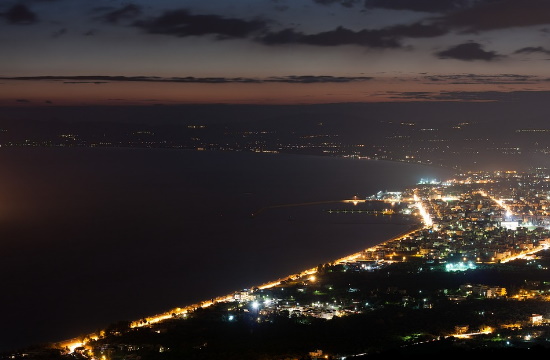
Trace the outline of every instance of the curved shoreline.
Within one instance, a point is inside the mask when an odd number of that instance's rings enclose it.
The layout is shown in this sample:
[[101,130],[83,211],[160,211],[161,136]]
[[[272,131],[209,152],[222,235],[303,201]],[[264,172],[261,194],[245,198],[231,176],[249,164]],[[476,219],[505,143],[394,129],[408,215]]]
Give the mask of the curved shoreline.
[[[177,316],[182,316],[199,308],[206,308],[220,302],[226,302],[234,299],[234,292],[229,294],[216,297],[212,299],[199,302],[182,307],[178,307],[159,314],[153,315],[137,320],[131,321],[130,326],[133,328],[145,326],[167,320]],[[412,228],[398,234],[389,239],[370,247],[341,258],[332,261],[331,263],[338,264],[356,260],[359,257],[366,251],[373,250],[380,246],[384,245],[393,241],[397,241],[416,232],[424,227],[421,223],[411,225]],[[252,286],[249,288],[268,289],[279,285],[284,281],[297,279],[306,276],[310,276],[318,272],[316,267],[293,274],[259,285]],[[69,348],[71,352],[78,347],[85,346],[86,342],[81,341],[82,337],[51,343],[62,348]],[[99,337],[95,334],[89,334],[84,336],[87,339],[96,341]]]

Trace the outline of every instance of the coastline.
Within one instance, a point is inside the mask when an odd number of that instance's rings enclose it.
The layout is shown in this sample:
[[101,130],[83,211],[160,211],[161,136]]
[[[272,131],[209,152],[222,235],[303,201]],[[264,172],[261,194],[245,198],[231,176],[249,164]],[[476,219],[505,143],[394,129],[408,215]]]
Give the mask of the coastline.
[[[193,311],[199,308],[207,308],[217,303],[231,301],[234,297],[234,293],[243,289],[237,289],[232,293],[219,296],[209,300],[204,300],[197,303],[187,305],[183,307],[177,307],[159,314],[151,315],[138,320],[131,321],[130,326],[132,328],[146,326],[166,320],[170,319],[176,316],[184,316],[189,312]],[[330,263],[338,264],[356,260],[366,251],[373,250],[392,241],[397,241],[410,235],[425,227],[420,222],[410,226],[411,228],[391,238],[373,246],[334,260]],[[314,267],[265,283],[253,286],[249,288],[268,289],[280,285],[283,281],[294,280],[302,277],[314,275],[318,269]],[[54,345],[63,348],[68,347],[72,352],[75,348],[85,346],[85,343],[78,338],[70,339],[51,343]],[[98,340],[97,334],[88,334],[86,337],[90,340]]]

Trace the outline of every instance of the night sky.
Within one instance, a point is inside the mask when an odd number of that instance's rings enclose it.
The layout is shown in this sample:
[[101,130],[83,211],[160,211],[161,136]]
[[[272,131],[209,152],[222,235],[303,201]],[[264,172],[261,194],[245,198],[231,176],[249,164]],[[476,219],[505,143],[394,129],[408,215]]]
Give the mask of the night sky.
[[487,100],[487,94],[549,90],[548,61],[550,57],[550,0],[540,0],[189,0],[125,1],[103,0],[3,0],[0,4],[0,106],[125,104],[237,103],[298,104],[333,102],[354,102],[444,100],[462,101]]

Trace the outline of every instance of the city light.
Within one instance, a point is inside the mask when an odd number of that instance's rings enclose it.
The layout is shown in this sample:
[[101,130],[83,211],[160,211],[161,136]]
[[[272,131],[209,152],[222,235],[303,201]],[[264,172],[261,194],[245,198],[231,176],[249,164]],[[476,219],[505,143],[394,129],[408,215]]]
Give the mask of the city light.
[[473,262],[466,262],[468,263],[463,262],[459,262],[457,263],[449,263],[445,265],[445,269],[449,272],[454,271],[464,271],[477,268]]
[[426,227],[430,227],[434,224],[428,212],[425,208],[422,201],[416,193],[413,196],[414,201],[417,208],[425,226]]

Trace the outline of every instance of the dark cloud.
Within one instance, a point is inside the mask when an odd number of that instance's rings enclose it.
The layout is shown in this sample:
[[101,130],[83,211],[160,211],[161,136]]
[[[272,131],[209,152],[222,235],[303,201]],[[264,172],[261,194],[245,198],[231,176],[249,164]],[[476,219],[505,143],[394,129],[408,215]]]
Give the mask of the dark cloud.
[[300,43],[306,35],[302,33],[297,32],[293,29],[286,29],[276,32],[272,32],[265,35],[257,39],[261,42],[267,45],[278,45],[285,44]]
[[383,48],[392,47],[400,47],[399,43],[393,38],[388,38],[386,34],[382,31],[376,30],[361,30],[356,32],[343,27],[339,27],[334,30],[305,36],[303,39],[306,44],[325,46],[344,45],[362,45],[372,47],[379,47]]
[[449,101],[472,102],[502,102],[517,101],[521,99],[533,98],[535,96],[543,98],[547,98],[550,94],[550,92],[544,91],[444,91],[440,92],[388,92],[389,97],[393,99],[411,100],[414,101],[418,100],[431,101]]
[[323,76],[309,76],[298,76],[276,77],[272,77],[264,81],[273,82],[296,83],[343,83],[361,81],[367,81],[373,79],[372,77],[345,77]]
[[67,84],[105,84],[110,82],[102,81],[65,81],[62,83]]
[[485,101],[483,102],[517,101],[521,99],[525,100],[528,98],[534,98],[538,97],[547,98],[550,92],[546,91],[483,91],[479,92],[457,91],[452,92],[442,92],[434,98],[437,100],[460,101]]
[[206,78],[184,77],[173,77],[167,78],[151,76],[111,76],[93,75],[91,76],[41,76],[19,77],[2,77],[1,79],[9,80],[30,81],[62,81],[66,84],[100,84],[110,82],[175,82],[190,83],[194,82],[211,83],[240,82],[260,82],[259,80],[240,78]]
[[505,98],[502,92],[493,91],[481,92],[455,91],[449,92],[442,92],[439,94],[434,96],[434,100],[459,101],[481,101],[485,102],[490,101],[490,102],[502,100]]
[[435,37],[445,35],[449,31],[436,24],[429,24],[415,23],[408,25],[398,25],[382,29],[379,31],[385,35],[385,36],[390,37],[402,38],[403,37],[420,38],[424,38]]
[[524,27],[550,24],[550,0],[544,0],[365,0],[365,8],[380,8],[398,10],[409,10],[443,14],[437,17],[426,19],[439,28],[446,31],[456,30],[461,32],[468,33],[518,27]]
[[1,79],[28,81],[32,80],[39,81],[62,81],[66,84],[103,84],[109,82],[152,82],[175,83],[259,83],[264,81],[251,78],[235,78],[213,77],[204,78],[188,77],[169,77],[169,78],[150,76],[107,76],[92,76],[45,76],[23,77],[5,77]]
[[216,15],[192,15],[188,10],[174,10],[164,12],[161,16],[147,20],[137,21],[133,25],[151,34],[160,34],[171,35],[180,37],[208,35],[217,35],[219,39],[232,38],[243,38],[266,28],[266,22],[259,20],[245,20],[233,18],[227,18]]
[[269,33],[258,39],[258,40],[267,45],[298,44],[304,44],[322,46],[357,45],[378,48],[397,48],[401,46],[397,39],[380,30],[361,30],[356,32],[339,26],[335,30],[308,35],[303,33],[294,31],[293,29],[287,29],[277,32]]
[[437,93],[427,92],[399,92],[389,91],[391,92],[387,92],[389,98],[395,99],[414,100],[435,100],[438,95]]
[[500,85],[511,84],[532,84],[540,81],[539,77],[532,75],[506,74],[491,75],[469,74],[453,74],[449,75],[431,75],[423,77],[431,82],[446,82],[452,84],[496,84]]
[[15,101],[19,103],[30,103],[31,101],[27,99],[16,99]]
[[[401,47],[399,40],[406,37],[423,38],[441,36],[448,33],[448,29],[435,22],[431,23],[424,23],[420,22],[406,25],[398,25],[380,29],[365,29],[356,31],[340,26],[332,30],[311,34],[307,34],[292,28],[275,31],[268,30],[268,20],[247,20],[232,18],[226,18],[216,15],[192,15],[188,10],[174,10],[165,12],[156,18],[136,21],[132,24],[150,34],[163,34],[181,37],[190,36],[217,35],[218,39],[243,38],[255,36],[255,40],[266,45],[299,44],[322,46],[356,45],[377,48],[396,48]],[[331,1],[325,0],[322,3],[328,3]]]
[[408,10],[422,12],[444,12],[461,8],[467,5],[470,2],[463,0],[365,0],[365,8],[382,8],[396,10]]
[[537,53],[550,54],[550,50],[544,48],[539,46],[540,47],[526,47],[519,49],[514,52],[514,54],[526,54]]
[[487,51],[483,50],[480,44],[474,42],[470,42],[461,44],[451,47],[446,50],[436,53],[437,56],[441,59],[454,59],[466,61],[480,60],[491,61],[498,59],[502,56],[493,51]]
[[7,22],[11,24],[25,25],[32,24],[38,22],[38,18],[36,14],[32,11],[24,4],[18,4],[13,6],[6,12],[3,15]]
[[142,11],[140,6],[133,4],[129,4],[121,8],[110,11],[100,17],[105,22],[115,24],[122,20],[126,20],[135,18],[140,15]]
[[160,77],[138,76],[131,77],[123,76],[43,76],[21,77],[1,77],[0,79],[7,80],[32,81],[62,81],[66,84],[103,84],[109,82],[158,82],[181,83],[271,83],[275,82],[286,83],[335,83],[363,81],[371,80],[371,77],[345,77],[323,76],[315,76],[306,75],[302,76],[271,77],[261,79],[251,78],[244,78],[240,77],[236,78],[212,77],[208,78],[184,77],[176,77],[164,78]]
[[550,24],[550,1],[546,0],[485,0],[477,3],[472,7],[451,13],[439,19],[442,25],[454,28],[459,28],[466,32],[474,32],[519,27],[523,27]]
[[353,31],[340,26],[334,30],[315,34],[306,34],[290,29],[281,30],[283,31],[267,33],[257,40],[267,45],[298,44],[305,44],[321,46],[356,45],[365,46],[375,48],[396,48],[401,47],[399,40],[406,37],[415,38],[424,38],[441,36],[447,33],[448,31],[436,24],[428,24],[416,23],[408,25],[398,25],[376,30],[367,30]]
[[360,1],[358,0],[312,0],[316,3],[324,5],[339,4],[345,7],[349,7],[348,8],[352,7]]

